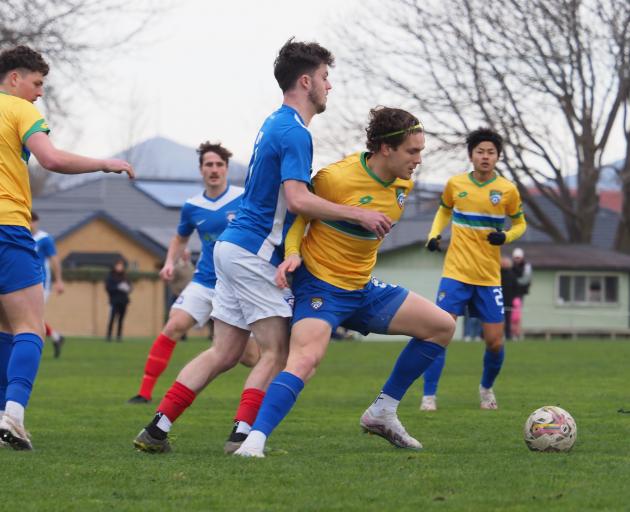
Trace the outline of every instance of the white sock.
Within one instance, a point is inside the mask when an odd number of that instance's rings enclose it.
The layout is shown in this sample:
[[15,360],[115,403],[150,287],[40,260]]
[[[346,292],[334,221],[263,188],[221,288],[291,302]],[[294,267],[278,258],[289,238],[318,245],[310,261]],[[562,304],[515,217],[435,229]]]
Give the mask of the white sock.
[[24,407],[20,404],[16,402],[12,401],[7,401],[5,407],[5,414],[12,417],[22,426],[24,422],[24,415],[25,411]]
[[58,343],[60,341],[61,337],[61,335],[56,331],[52,331],[51,333],[51,337],[55,343]]
[[239,421],[237,426],[236,433],[242,433],[247,435],[249,434],[251,430],[251,426],[246,422],[241,420],[242,421]]
[[381,415],[389,413],[396,413],[400,401],[382,392],[381,392],[373,403],[369,408],[373,414],[377,415]]
[[247,438],[240,447],[263,453],[267,437],[265,434],[260,431],[254,430],[249,433]]
[[166,415],[162,414],[162,415],[156,425],[159,429],[165,432],[170,432],[172,425],[172,423]]

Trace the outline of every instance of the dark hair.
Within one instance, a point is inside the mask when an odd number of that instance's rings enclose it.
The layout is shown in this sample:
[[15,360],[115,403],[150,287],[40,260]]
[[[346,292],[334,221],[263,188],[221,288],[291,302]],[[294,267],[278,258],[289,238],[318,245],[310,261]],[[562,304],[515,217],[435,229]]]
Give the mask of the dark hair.
[[212,143],[208,141],[201,143],[197,149],[197,152],[199,156],[199,165],[201,166],[203,163],[203,157],[205,153],[210,152],[214,152],[225,162],[227,167],[229,164],[229,159],[233,156],[231,152],[219,143]]
[[495,147],[499,156],[500,156],[503,148],[503,138],[498,133],[491,129],[481,127],[476,130],[468,134],[466,140],[468,153],[469,157],[472,156],[473,149],[482,142],[488,141],[492,143]]
[[401,109],[379,106],[370,110],[369,117],[369,121],[366,130],[367,139],[366,146],[369,151],[374,153],[379,151],[383,143],[391,146],[394,150],[398,148],[410,134],[423,132],[424,128],[418,119],[407,111]]
[[308,43],[295,41],[293,37],[284,44],[274,62],[274,75],[283,93],[294,87],[299,77],[305,74],[312,74],[322,63],[330,66],[334,66],[334,57],[330,51],[315,42]]
[[31,217],[32,221],[39,221],[39,217],[37,213],[34,211],[31,212]]
[[4,51],[0,55],[0,81],[4,79],[7,73],[14,70],[25,69],[31,72],[41,72],[45,77],[49,71],[49,67],[40,53],[26,46],[21,45]]

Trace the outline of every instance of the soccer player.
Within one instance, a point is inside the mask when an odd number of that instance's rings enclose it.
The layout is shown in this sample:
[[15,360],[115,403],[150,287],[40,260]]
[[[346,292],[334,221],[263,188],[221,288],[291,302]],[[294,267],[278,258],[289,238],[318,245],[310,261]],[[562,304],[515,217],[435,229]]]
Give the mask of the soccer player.
[[25,46],[18,46],[0,53],[0,270],[0,379],[0,440],[18,450],[31,450],[32,444],[24,426],[24,412],[29,400],[41,357],[44,334],[44,307],[43,278],[41,264],[30,229],[32,200],[26,162],[32,152],[43,167],[54,172],[73,174],[101,171],[119,173],[126,172],[131,179],[134,175],[131,164],[117,159],[96,159],[80,156],[57,149],[48,138],[49,128],[44,118],[33,104],[43,93],[43,86],[49,67],[39,53]]
[[171,308],[168,321],[151,347],[146,363],[143,377],[138,394],[127,401],[136,404],[149,403],[157,380],[167,367],[176,344],[195,324],[201,327],[205,325],[210,318],[216,280],[213,257],[214,247],[217,239],[235,215],[241,201],[243,188],[228,184],[229,159],[233,154],[220,144],[204,142],[198,148],[200,172],[203,180],[205,191],[187,200],[182,209],[177,233],[170,243],[165,262],[159,274],[164,280],[169,281],[174,277],[175,265],[178,260],[183,257],[191,234],[197,229],[202,245],[202,251],[191,281],[179,295]]
[[192,403],[198,393],[220,374],[233,367],[239,361],[252,331],[261,351],[260,359],[247,379],[239,408],[246,419],[236,424],[225,445],[225,452],[233,452],[247,435],[255,418],[269,383],[284,366],[288,349],[288,320],[292,314],[292,295],[275,287],[274,280],[276,266],[283,260],[283,239],[296,214],[325,219],[354,222],[382,237],[390,230],[391,222],[384,214],[359,208],[335,204],[318,197],[309,191],[313,146],[308,126],[312,118],[325,110],[329,90],[328,69],[334,62],[332,54],[317,43],[305,43],[290,39],[280,50],[274,64],[274,74],[283,93],[283,105],[265,120],[256,138],[241,205],[236,217],[219,238],[215,248],[214,258],[217,281],[213,303],[214,345],[188,363],[162,401],[153,420],[137,436],[134,443],[137,448],[147,451],[169,451],[167,435],[173,423]]
[[[420,450],[421,444],[407,433],[397,416],[397,406],[407,390],[433,360],[444,351],[454,333],[455,323],[451,317],[431,302],[404,288],[380,282],[371,276],[381,241],[374,232],[354,223],[325,220],[311,220],[310,227],[301,244],[302,266],[297,252],[304,229],[304,221],[301,216],[287,237],[286,248],[288,258],[278,267],[278,285],[287,286],[285,272],[296,269],[292,285],[295,299],[288,360],[285,368],[272,382],[250,434],[234,455],[263,458],[266,439],[287,414],[325,354],[332,332],[340,325],[363,333],[404,334],[413,337],[401,353],[388,380],[375,401],[362,415],[359,423],[363,429],[383,437],[397,447]],[[379,108],[371,110],[367,134],[367,152],[352,155],[319,171],[312,180],[316,195],[338,204],[357,205],[364,209],[383,212],[395,223],[402,215],[405,200],[413,186],[411,178],[415,168],[421,163],[421,153],[426,145],[423,127],[416,117],[401,109]]]
[[[463,313],[467,304],[473,315],[481,319],[486,349],[483,361],[483,371],[479,389],[481,409],[497,409],[497,403],[493,388],[493,384],[501,369],[504,358],[504,308],[500,272],[500,246],[518,239],[527,228],[517,187],[496,172],[495,167],[501,154],[503,143],[502,137],[494,131],[486,128],[481,128],[470,133],[466,139],[468,154],[473,167],[471,172],[457,175],[449,179],[441,197],[441,202],[428,236],[427,248],[432,252],[440,249],[440,234],[452,219],[452,234],[437,295],[437,304],[455,318]],[[425,382],[421,410],[430,411],[437,410],[436,395],[438,383],[445,361],[444,353],[432,365],[424,375]],[[507,216],[511,218],[511,229],[504,231]]]
[[[36,250],[41,262],[43,274],[44,302],[47,302],[52,287],[57,294],[62,294],[64,290],[61,262],[58,256],[54,239],[50,234],[39,229],[39,217],[36,212],[31,212],[31,231],[36,244]],[[54,357],[59,359],[61,352],[61,348],[64,342],[64,337],[50,326],[48,323],[45,323],[45,334],[53,340]],[[52,273],[55,277],[54,286],[52,283]]]

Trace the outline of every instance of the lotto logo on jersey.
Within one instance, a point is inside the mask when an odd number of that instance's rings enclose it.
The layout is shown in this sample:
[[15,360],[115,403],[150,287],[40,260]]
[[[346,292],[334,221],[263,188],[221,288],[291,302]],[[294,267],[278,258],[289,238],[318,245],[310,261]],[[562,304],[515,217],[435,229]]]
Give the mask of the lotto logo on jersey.
[[502,192],[500,191],[494,190],[490,190],[489,194],[490,198],[490,202],[494,205],[496,205],[500,203],[502,196]]
[[442,291],[440,291],[438,295],[438,302],[441,302],[446,296],[446,292]]
[[315,297],[311,298],[311,307],[315,310],[319,310],[323,305],[323,299],[319,297]]
[[396,190],[397,202],[398,206],[402,209],[404,205],[405,199],[406,197],[404,193],[404,189],[400,188]]

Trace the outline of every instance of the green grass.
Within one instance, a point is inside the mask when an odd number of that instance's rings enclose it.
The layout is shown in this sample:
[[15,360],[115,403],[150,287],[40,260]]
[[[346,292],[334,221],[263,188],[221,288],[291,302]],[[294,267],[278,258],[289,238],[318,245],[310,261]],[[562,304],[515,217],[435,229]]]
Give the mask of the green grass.
[[[508,345],[505,367],[495,388],[501,409],[497,411],[480,411],[478,405],[477,388],[481,369],[482,345],[455,343],[450,350],[440,390],[438,413],[419,413],[420,384],[416,384],[401,404],[400,415],[408,430],[425,444],[422,453],[395,449],[378,437],[362,435],[357,423],[362,412],[381,388],[402,345],[398,343],[334,343],[314,380],[306,388],[294,409],[268,443],[289,453],[260,460],[245,460],[222,455],[222,444],[229,431],[246,371],[241,367],[215,381],[176,424],[174,451],[164,456],[135,452],[130,441],[151,418],[155,406],[132,406],[124,403],[136,390],[150,341],[136,340],[120,344],[76,339],[68,340],[61,360],[53,360],[48,346],[26,420],[36,449],[29,453],[0,449],[2,484],[0,511],[196,510],[271,511],[362,510],[516,511],[535,510],[629,510],[627,485],[630,475],[630,414],[617,413],[619,408],[630,408],[628,370],[630,343],[603,341],[522,342]],[[532,410],[552,403],[570,410],[578,424],[578,441],[571,453],[530,453],[522,439],[522,425]],[[178,345],[170,368],[157,385],[156,398],[160,398],[183,364],[206,345],[201,340]]]

